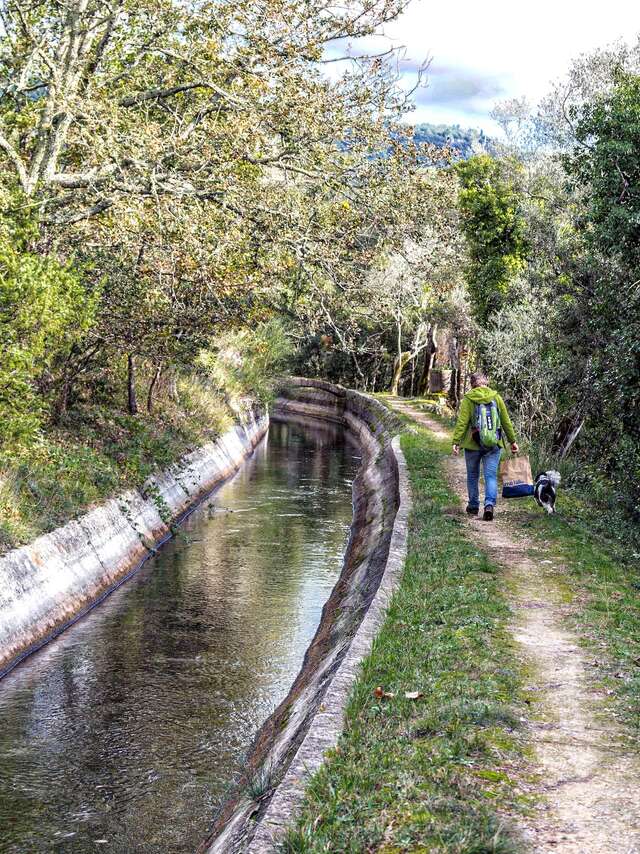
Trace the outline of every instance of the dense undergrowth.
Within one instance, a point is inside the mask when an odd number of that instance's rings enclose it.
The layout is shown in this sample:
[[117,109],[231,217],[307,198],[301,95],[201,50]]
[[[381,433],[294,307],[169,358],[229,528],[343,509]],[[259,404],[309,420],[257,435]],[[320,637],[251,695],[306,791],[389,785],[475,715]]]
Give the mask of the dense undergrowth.
[[194,365],[179,372],[173,367],[160,372],[152,362],[140,362],[135,377],[136,413],[131,414],[127,399],[127,378],[120,358],[101,375],[79,385],[73,401],[58,418],[50,398],[42,396],[38,423],[26,433],[0,445],[0,554],[72,519],[92,505],[132,487],[140,486],[150,474],[177,461],[183,454],[223,434],[252,404],[265,405],[273,393],[273,381],[290,347],[280,324],[276,320],[255,326],[250,335],[244,330],[218,336],[215,348],[199,350]]
[[[476,852],[508,852],[514,845],[500,817],[504,809],[512,812],[523,804],[509,773],[522,761],[523,737],[518,728],[518,694],[521,676],[505,626],[509,615],[498,570],[465,534],[460,517],[450,509],[457,502],[446,483],[439,462],[447,449],[418,427],[403,437],[402,444],[410,472],[414,505],[411,518],[409,548],[405,571],[384,626],[364,664],[347,710],[346,728],[338,746],[310,784],[301,818],[284,845],[286,852]],[[396,696],[377,699],[373,692],[379,686]],[[418,700],[405,699],[404,691],[422,691]]]

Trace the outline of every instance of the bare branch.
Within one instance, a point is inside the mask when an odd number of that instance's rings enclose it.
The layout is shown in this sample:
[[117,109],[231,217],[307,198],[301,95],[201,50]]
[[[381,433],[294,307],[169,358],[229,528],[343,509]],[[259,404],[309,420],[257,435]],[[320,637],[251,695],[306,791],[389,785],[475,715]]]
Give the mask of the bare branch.
[[28,184],[28,179],[27,170],[19,154],[2,132],[0,132],[0,146],[5,152],[13,164],[21,184],[22,188],[26,191]]

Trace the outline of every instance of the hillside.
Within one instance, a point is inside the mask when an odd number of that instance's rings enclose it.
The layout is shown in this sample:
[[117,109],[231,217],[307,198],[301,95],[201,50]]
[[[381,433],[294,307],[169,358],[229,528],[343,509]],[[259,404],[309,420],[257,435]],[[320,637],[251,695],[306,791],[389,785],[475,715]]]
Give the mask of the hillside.
[[465,159],[480,151],[490,151],[493,147],[491,138],[487,137],[482,130],[465,128],[455,125],[420,123],[415,126],[415,141],[422,144],[430,143],[439,147],[451,146],[459,151],[461,159]]

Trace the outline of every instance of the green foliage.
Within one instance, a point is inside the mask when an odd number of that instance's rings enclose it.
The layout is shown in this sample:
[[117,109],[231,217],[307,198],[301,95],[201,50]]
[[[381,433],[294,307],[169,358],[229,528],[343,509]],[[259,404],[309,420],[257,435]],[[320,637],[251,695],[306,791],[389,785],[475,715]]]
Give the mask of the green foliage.
[[[25,478],[14,477],[24,446],[84,448],[88,422],[91,446],[115,460],[120,485],[175,454],[156,441],[159,416],[170,433],[179,421],[180,446],[209,438],[228,424],[237,396],[270,397],[272,375],[279,372],[291,349],[278,315],[299,320],[314,337],[322,298],[334,308],[346,288],[360,289],[376,259],[403,245],[406,233],[431,197],[425,189],[424,168],[399,121],[405,109],[403,89],[392,84],[386,61],[352,61],[347,72],[328,79],[318,61],[332,40],[370,35],[401,12],[405,0],[348,1],[329,15],[319,14],[313,3],[236,0],[190,4],[126,0],[113,6],[91,0],[69,15],[67,7],[45,0],[24,11],[16,0],[8,0],[0,40],[0,76],[7,83],[0,93],[0,171],[0,453],[9,478],[23,497]],[[32,506],[37,530],[48,524],[36,506],[19,501],[23,522]],[[69,500],[68,510],[84,505],[79,495]],[[111,434],[119,434],[119,449],[108,448]],[[63,472],[61,491],[70,486]]]
[[64,426],[42,432],[28,444],[16,444],[0,458],[0,552],[22,544],[76,517],[91,505],[133,487],[140,487],[151,474],[174,463],[189,450],[215,438],[232,425],[234,414],[218,396],[194,377],[178,380],[180,403],[164,399],[154,413],[136,417],[104,407],[77,408],[66,420]]
[[478,155],[460,163],[455,167],[461,183],[459,198],[462,228],[467,239],[469,262],[466,276],[475,315],[480,323],[486,323],[490,316],[504,305],[514,278],[525,268],[527,251],[526,230],[520,197],[512,174],[520,171],[518,164],[512,161],[506,163],[486,155]]
[[575,150],[564,158],[564,162],[577,187],[588,188],[586,218],[590,226],[587,236],[589,242],[600,249],[605,255],[617,258],[624,267],[637,269],[640,263],[640,76],[618,74],[613,90],[608,94],[584,105],[577,115],[576,135],[578,144]]
[[[471,262],[497,229],[493,199],[515,192],[516,200],[510,207],[520,217],[528,262],[510,282],[508,298],[491,309],[473,277],[468,282],[481,327],[476,343],[481,358],[502,391],[518,423],[519,433],[532,441],[531,452],[540,468],[555,466],[563,471],[565,485],[587,496],[602,516],[621,526],[635,525],[640,518],[640,318],[640,83],[637,73],[638,48],[619,47],[577,59],[566,80],[558,83],[535,117],[515,117],[527,144],[507,151],[497,167],[484,158],[481,170],[471,162],[457,165],[464,188],[459,199],[478,218],[463,214]],[[536,124],[545,144],[552,140],[561,150],[535,149]]]
[[216,388],[235,396],[251,393],[263,400],[268,400],[272,394],[273,380],[283,368],[287,358],[292,352],[292,345],[281,319],[275,318],[258,324],[254,329],[244,328],[221,335],[216,340],[215,350],[202,351],[199,356],[199,362],[207,371]]
[[6,220],[0,223],[0,406],[3,416],[0,420],[0,447],[21,440],[34,438],[45,408],[45,401],[35,387],[49,368],[66,355],[92,324],[96,309],[97,293],[88,293],[77,272],[51,258],[42,257],[27,250],[15,231]]
[[580,220],[588,261],[588,272],[574,279],[572,298],[580,314],[581,324],[575,331],[576,342],[588,355],[590,386],[586,408],[588,435],[594,459],[608,479],[614,494],[636,518],[640,518],[640,424],[637,414],[640,404],[640,289],[638,285],[638,271],[640,263],[640,77],[616,73],[611,91],[585,104],[577,112],[576,147],[564,157],[564,163],[576,189],[583,194],[586,204]]
[[79,510],[113,493],[119,482],[116,466],[113,461],[89,446],[75,442],[49,442],[40,440],[34,443],[30,448],[18,449],[12,455],[10,468],[5,469],[0,490],[0,517],[4,521],[0,534],[0,552],[6,548],[18,545],[34,536],[62,524],[77,514]]

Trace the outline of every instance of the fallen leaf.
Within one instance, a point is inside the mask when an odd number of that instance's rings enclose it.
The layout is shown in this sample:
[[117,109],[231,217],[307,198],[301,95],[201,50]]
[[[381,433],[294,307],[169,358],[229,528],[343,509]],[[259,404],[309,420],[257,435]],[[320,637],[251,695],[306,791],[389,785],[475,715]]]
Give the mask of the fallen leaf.
[[424,696],[423,691],[404,691],[404,695],[406,699],[415,700],[420,698]]
[[377,699],[388,698],[394,698],[396,693],[392,692],[388,692],[384,690],[381,686],[377,686],[374,690],[374,695]]

